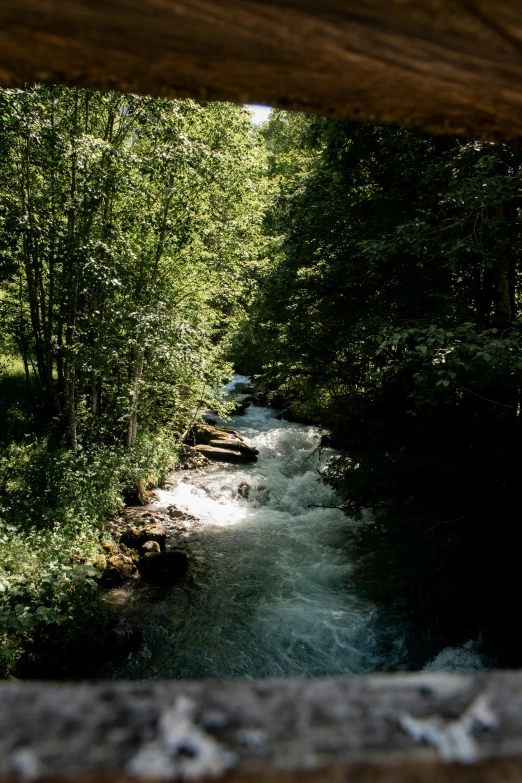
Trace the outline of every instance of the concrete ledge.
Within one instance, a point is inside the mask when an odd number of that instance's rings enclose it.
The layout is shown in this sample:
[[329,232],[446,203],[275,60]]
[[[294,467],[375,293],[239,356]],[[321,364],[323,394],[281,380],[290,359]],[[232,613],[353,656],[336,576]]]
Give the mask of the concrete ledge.
[[486,781],[522,781],[522,673],[494,672],[473,674],[402,674],[307,681],[212,681],[200,683],[167,682],[76,684],[51,684],[10,682],[0,685],[0,781],[95,781],[174,780],[279,781],[360,781],[366,783],[381,781]]

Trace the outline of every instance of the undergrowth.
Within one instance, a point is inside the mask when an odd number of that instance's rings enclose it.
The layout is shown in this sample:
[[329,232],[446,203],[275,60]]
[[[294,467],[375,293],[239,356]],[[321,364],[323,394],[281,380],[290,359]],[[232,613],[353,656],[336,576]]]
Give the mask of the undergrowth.
[[53,442],[50,436],[35,437],[27,436],[24,442],[7,444],[0,453],[0,653],[0,672],[4,677],[15,674],[22,654],[44,636],[55,640],[63,654],[81,647],[84,651],[99,644],[106,630],[107,614],[97,584],[104,562],[100,541],[105,521],[122,508],[122,496],[138,486],[150,488],[162,482],[175,462],[178,449],[177,441],[173,436],[144,434],[131,451],[122,447],[96,446],[76,454]]

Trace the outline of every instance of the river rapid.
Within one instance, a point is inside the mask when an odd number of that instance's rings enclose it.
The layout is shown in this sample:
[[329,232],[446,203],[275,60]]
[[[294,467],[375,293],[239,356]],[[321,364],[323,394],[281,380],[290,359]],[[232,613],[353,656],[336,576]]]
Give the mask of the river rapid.
[[[258,463],[243,465],[219,464],[199,471],[176,472],[165,489],[157,490],[158,500],[153,506],[160,511],[173,504],[200,520],[181,542],[191,561],[188,577],[182,585],[159,589],[135,579],[110,595],[118,614],[143,629],[144,645],[123,660],[106,663],[97,674],[100,678],[161,678],[308,677],[363,674],[376,671],[403,669],[480,669],[485,664],[472,641],[460,648],[444,648],[433,636],[412,626],[404,616],[361,600],[351,582],[352,562],[346,535],[347,526],[357,524],[336,508],[320,508],[340,503],[333,490],[320,481],[320,472],[335,452],[318,449],[320,434],[315,427],[279,420],[274,409],[253,406],[227,424],[240,432],[247,444],[260,450]],[[230,386],[250,379],[235,375]]]

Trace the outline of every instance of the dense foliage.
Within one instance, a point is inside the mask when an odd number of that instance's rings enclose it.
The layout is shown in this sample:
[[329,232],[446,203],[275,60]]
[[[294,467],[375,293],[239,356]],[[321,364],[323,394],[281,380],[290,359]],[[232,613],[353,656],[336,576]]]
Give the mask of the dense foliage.
[[377,601],[400,601],[464,638],[479,627],[497,637],[503,632],[510,655],[518,656],[505,607],[520,596],[519,577],[522,537],[518,523],[521,472],[522,328],[520,317],[522,230],[521,153],[506,147],[403,130],[274,112],[262,132],[268,150],[271,203],[265,221],[270,261],[257,271],[260,290],[245,330],[236,337],[235,351],[243,371],[256,373],[293,413],[331,429],[334,443],[347,450],[331,464],[326,477],[338,490],[350,516],[371,508],[373,521],[350,526],[351,546],[359,555],[356,580]]
[[245,271],[256,254],[261,221],[258,175],[260,155],[248,111],[228,104],[207,104],[36,85],[0,91],[0,308],[2,353],[7,357],[0,390],[3,416],[0,461],[0,521],[2,540],[0,575],[3,604],[0,619],[4,659],[12,661],[43,622],[64,624],[89,605],[96,614],[94,582],[102,522],[121,505],[122,494],[157,483],[174,461],[182,434],[194,420],[202,403],[220,408],[219,388],[232,371],[221,346],[241,312]]
[[3,183],[0,234],[2,257],[4,338],[21,354],[28,378],[32,367],[49,410],[62,419],[72,449],[101,430],[132,445],[136,439],[138,418],[171,423],[179,429],[194,415],[194,400],[207,399],[224,369],[214,337],[229,319],[241,290],[241,267],[252,255],[256,233],[255,151],[250,136],[249,115],[228,104],[199,104],[48,87],[1,92],[0,176]]

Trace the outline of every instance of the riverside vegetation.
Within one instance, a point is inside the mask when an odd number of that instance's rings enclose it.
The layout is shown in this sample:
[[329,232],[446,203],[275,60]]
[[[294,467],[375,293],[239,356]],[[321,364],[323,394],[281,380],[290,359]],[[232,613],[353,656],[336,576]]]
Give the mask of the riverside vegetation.
[[183,438],[207,406],[224,416],[231,408],[219,391],[235,367],[256,380],[288,417],[317,423],[330,433],[328,443],[341,450],[321,476],[336,490],[346,514],[362,523],[346,526],[346,545],[357,558],[351,582],[380,605],[392,602],[462,641],[481,633],[501,664],[521,662],[508,604],[519,597],[520,544],[519,499],[522,368],[520,314],[521,200],[520,177],[522,154],[505,146],[275,111],[263,128],[254,132],[248,110],[226,104],[174,101],[35,85],[0,91],[0,305],[2,332],[0,491],[0,650],[3,675],[16,674],[29,650],[59,644],[62,655],[95,648],[111,623],[98,585],[107,566],[105,543],[122,503],[160,484],[181,460]]
[[57,637],[62,651],[96,644],[106,625],[106,612],[96,582],[105,561],[100,541],[104,523],[119,510],[123,499],[160,483],[178,459],[182,434],[197,417],[200,405],[220,406],[219,389],[232,370],[221,346],[244,305],[244,269],[257,257],[263,207],[257,186],[260,157],[248,111],[231,105],[165,100],[37,85],[0,91],[0,222],[2,347],[5,358],[2,375],[1,528],[0,583],[1,590],[0,647],[3,673],[14,672],[23,651]]

